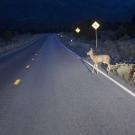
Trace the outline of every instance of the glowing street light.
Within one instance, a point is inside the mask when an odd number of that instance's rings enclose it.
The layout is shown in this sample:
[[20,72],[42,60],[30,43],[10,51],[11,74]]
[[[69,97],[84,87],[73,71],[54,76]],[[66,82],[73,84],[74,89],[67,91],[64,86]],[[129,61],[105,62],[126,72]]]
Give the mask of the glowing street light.
[[95,21],[92,25],[92,26],[95,30],[96,38],[96,49],[97,47],[97,30],[100,26],[100,24],[99,23]]
[[79,27],[78,27],[75,29],[76,33],[80,33],[80,31],[81,31]]

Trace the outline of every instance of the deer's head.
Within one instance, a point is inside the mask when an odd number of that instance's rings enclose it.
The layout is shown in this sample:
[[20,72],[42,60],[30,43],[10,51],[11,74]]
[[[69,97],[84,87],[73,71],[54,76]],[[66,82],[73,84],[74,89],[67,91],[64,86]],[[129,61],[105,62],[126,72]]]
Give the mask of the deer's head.
[[89,56],[93,55],[93,49],[91,48],[87,53],[88,57]]

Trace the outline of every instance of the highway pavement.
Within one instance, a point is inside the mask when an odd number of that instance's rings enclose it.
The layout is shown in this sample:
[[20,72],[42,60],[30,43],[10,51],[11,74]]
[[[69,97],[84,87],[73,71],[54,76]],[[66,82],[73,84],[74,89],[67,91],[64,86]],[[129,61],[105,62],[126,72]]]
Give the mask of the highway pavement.
[[28,47],[8,56],[0,58],[0,135],[135,135],[135,98],[121,89],[121,88],[100,74],[96,75],[91,73],[83,62],[75,55],[66,49],[63,44],[55,34],[51,34],[47,37],[43,36],[42,38]]

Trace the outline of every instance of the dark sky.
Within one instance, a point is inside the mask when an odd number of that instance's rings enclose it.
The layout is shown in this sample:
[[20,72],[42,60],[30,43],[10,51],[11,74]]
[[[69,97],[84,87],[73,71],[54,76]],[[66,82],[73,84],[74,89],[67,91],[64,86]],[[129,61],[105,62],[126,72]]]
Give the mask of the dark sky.
[[2,0],[0,3],[0,18],[1,22],[12,23],[26,23],[33,22],[37,23],[38,22],[55,24],[53,23],[71,23],[76,21],[88,19],[92,17],[95,18],[100,18],[104,20],[115,21],[124,21],[130,19],[135,13],[135,0]]

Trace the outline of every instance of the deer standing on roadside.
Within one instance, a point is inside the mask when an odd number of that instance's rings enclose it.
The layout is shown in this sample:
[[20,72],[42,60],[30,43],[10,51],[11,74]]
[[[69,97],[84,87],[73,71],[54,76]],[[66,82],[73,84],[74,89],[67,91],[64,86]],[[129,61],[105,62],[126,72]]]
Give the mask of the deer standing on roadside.
[[94,68],[96,71],[98,75],[98,64],[101,63],[108,65],[107,66],[107,72],[110,73],[110,67],[111,69],[110,62],[110,56],[108,55],[96,55],[93,53],[93,49],[91,48],[89,52],[87,52],[87,55],[90,56],[91,60],[93,61],[94,65],[92,72],[93,74],[94,72]]

